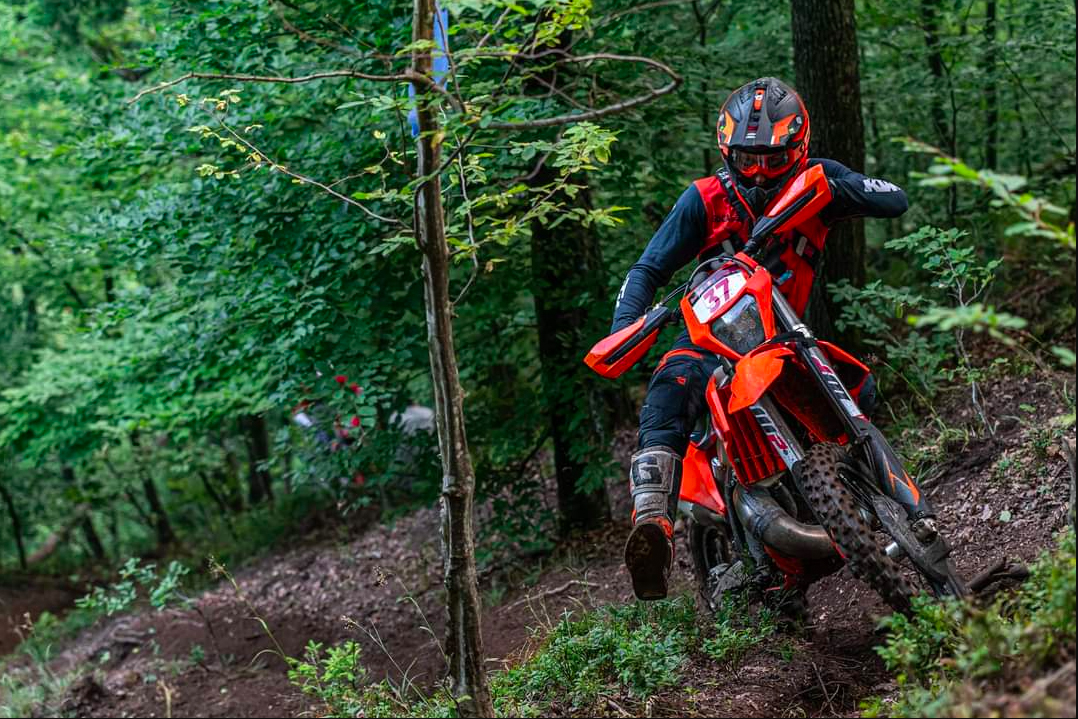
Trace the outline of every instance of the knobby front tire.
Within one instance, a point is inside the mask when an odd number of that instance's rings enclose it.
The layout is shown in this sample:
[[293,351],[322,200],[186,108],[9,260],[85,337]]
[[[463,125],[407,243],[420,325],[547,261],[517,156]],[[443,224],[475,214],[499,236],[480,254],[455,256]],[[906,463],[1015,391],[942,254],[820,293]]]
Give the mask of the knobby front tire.
[[863,517],[858,504],[840,476],[841,467],[847,460],[843,449],[833,444],[821,443],[810,447],[803,461],[801,475],[803,494],[820,524],[825,528],[855,576],[867,582],[894,611],[906,613],[910,612],[911,600],[917,591],[898,565],[880,546],[871,525]]

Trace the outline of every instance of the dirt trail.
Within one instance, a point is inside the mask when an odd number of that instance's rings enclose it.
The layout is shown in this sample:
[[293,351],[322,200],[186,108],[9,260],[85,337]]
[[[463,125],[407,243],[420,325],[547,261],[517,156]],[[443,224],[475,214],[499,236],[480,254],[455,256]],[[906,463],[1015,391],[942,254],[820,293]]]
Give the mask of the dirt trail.
[[[388,526],[373,526],[347,543],[320,543],[265,558],[236,573],[240,588],[272,630],[285,653],[298,657],[309,639],[329,644],[346,639],[360,640],[372,678],[400,678],[402,671],[422,684],[435,680],[443,669],[440,654],[424,624],[440,639],[443,627],[436,511],[428,508]],[[308,700],[286,682],[284,663],[266,650],[273,646],[231,586],[224,582],[199,598],[198,607],[213,627],[217,648],[198,612],[178,609],[120,618],[88,633],[58,658],[59,668],[96,667],[70,689],[62,710],[78,716],[165,716],[167,694],[172,716],[295,716],[311,709]],[[665,692],[640,707],[625,699],[611,700],[610,716],[626,711],[637,715],[856,716],[860,699],[893,691],[895,685],[874,652],[876,620],[886,609],[870,590],[844,572],[818,583],[810,594],[812,623],[802,637],[775,636],[737,665],[719,665],[699,655],[685,671],[685,686]],[[1060,391],[1063,375],[1037,375],[1021,383],[1003,382],[987,387],[991,413],[1002,420],[999,432],[989,438],[943,448],[948,458],[928,492],[940,507],[942,523],[953,539],[959,570],[968,578],[1001,555],[1028,562],[1050,543],[1052,534],[1064,524],[1070,483],[1065,461],[1047,428],[1050,419],[1067,410]],[[630,601],[630,589],[620,557],[626,526],[616,524],[561,548],[555,559],[483,577],[484,596],[499,600],[484,616],[485,641],[493,664],[518,657],[528,646],[532,627],[546,625],[564,609]],[[686,551],[679,552],[679,585],[688,590],[691,574]],[[963,404],[957,401],[949,422],[960,422]],[[624,508],[623,488],[614,505]]]

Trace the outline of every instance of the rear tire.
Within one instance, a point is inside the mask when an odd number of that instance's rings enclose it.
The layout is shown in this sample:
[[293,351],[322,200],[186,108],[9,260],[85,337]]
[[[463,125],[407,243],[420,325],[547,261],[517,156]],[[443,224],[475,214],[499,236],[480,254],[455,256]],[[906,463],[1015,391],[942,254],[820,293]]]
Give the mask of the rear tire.
[[696,585],[701,602],[712,613],[717,610],[720,597],[716,595],[716,587],[724,569],[732,566],[737,560],[732,550],[734,540],[727,524],[715,525],[705,525],[689,518],[687,525],[687,537]]
[[875,532],[862,515],[860,507],[840,476],[840,468],[846,461],[845,452],[837,445],[822,443],[811,446],[804,459],[801,472],[802,492],[820,524],[825,528],[855,576],[867,582],[895,611],[909,613],[911,600],[917,591],[896,562],[883,551],[876,539]]

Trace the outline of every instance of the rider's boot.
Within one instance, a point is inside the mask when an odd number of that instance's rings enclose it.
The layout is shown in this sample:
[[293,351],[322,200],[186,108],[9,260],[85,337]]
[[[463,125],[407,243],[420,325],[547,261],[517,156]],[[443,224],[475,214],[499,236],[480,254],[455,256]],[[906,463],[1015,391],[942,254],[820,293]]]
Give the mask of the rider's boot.
[[673,528],[682,475],[682,458],[669,447],[659,446],[641,450],[633,455],[630,476],[630,486],[634,504],[633,517],[634,526],[626,543],[625,560],[632,579],[634,592],[637,598],[643,600],[663,599],[667,596],[669,575],[674,559]]

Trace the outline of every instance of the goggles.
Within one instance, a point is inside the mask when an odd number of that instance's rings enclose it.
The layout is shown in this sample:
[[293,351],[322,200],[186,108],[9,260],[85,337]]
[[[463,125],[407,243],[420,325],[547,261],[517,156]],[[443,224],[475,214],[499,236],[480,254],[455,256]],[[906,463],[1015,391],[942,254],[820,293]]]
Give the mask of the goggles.
[[776,177],[787,171],[798,158],[798,149],[791,149],[765,153],[753,153],[735,149],[730,149],[730,163],[738,172],[746,176],[753,177],[760,174],[770,178]]

